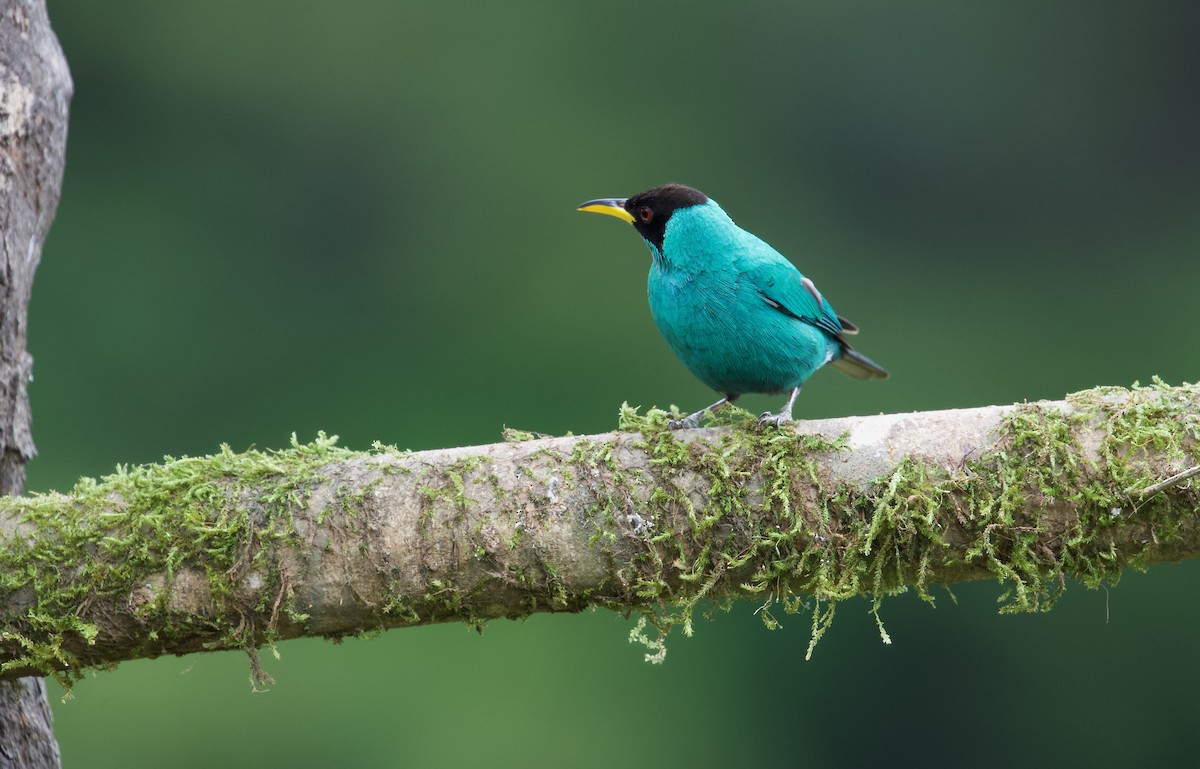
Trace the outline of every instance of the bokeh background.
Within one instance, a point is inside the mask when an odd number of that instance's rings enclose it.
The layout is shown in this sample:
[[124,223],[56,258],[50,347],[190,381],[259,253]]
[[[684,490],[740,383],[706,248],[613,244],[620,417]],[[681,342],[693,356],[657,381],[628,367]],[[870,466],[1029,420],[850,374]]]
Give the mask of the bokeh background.
[[[50,12],[76,79],[64,195],[36,282],[30,327],[35,435],[41,454],[29,467],[32,490],[59,489],[123,463],[232,447],[277,447],[324,429],[356,449],[376,439],[414,449],[494,442],[504,425],[555,434],[612,430],[620,403],[698,408],[711,400],[659,340],[644,301],[648,251],[627,226],[573,211],[577,203],[677,180],[704,189],[744,225],[793,258],[862,330],[858,347],[894,372],[887,383],[861,383],[823,372],[804,390],[797,412],[807,417],[946,408],[1049,398],[1094,385],[1194,381],[1200,371],[1196,307],[1200,277],[1200,6],[1193,2],[739,2],[568,3],[50,0]],[[931,609],[909,595],[886,602],[883,616],[895,644],[883,646],[864,602],[850,602],[807,664],[807,616],[768,633],[745,603],[673,641],[664,666],[649,666],[625,639],[632,622],[606,612],[492,623],[481,636],[458,624],[392,632],[372,640],[286,642],[266,665],[278,683],[252,694],[244,655],[226,653],[128,663],[77,684],[75,700],[56,706],[57,731],[68,767],[799,765],[1193,765],[1200,744],[1198,563],[1157,567],[1105,592],[1073,587],[1049,615],[998,617],[995,584],[961,586]],[[753,411],[779,404],[747,397]]]

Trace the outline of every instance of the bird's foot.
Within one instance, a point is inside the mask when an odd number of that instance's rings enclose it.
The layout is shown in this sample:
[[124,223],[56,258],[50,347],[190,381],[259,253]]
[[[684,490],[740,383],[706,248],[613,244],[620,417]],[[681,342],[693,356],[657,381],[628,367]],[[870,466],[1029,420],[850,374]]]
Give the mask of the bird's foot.
[[800,387],[798,386],[791,390],[789,397],[784,407],[776,414],[769,412],[765,412],[759,416],[757,424],[759,429],[765,428],[766,426],[771,425],[778,429],[783,427],[786,423],[792,421],[792,411],[794,403],[800,391]]
[[793,420],[790,410],[784,410],[777,414],[769,412],[765,412],[760,415],[757,422],[758,429],[762,429],[768,426],[772,426],[776,428],[781,428],[787,423]]
[[669,430],[690,429],[694,429],[700,427],[700,417],[705,412],[701,411],[690,415],[681,419],[668,419],[667,426]]
[[700,428],[701,419],[708,413],[713,412],[736,399],[737,395],[735,394],[731,396],[727,396],[705,408],[693,413],[682,419],[670,419],[667,424],[668,430],[689,429]]

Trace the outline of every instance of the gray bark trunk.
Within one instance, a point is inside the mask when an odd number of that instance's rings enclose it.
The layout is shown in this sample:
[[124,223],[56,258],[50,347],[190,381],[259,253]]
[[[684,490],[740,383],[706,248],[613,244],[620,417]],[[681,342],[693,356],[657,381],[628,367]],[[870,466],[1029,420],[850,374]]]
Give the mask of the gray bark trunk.
[[[31,287],[43,244],[59,199],[64,166],[68,108],[72,86],[64,55],[50,27],[44,0],[0,0],[0,219],[2,223],[0,258],[0,493],[17,496],[23,492],[26,462],[34,455],[27,388],[32,374],[32,360],[26,349],[26,328]],[[56,767],[60,765],[45,688],[41,678],[28,678],[0,683],[0,769]]]

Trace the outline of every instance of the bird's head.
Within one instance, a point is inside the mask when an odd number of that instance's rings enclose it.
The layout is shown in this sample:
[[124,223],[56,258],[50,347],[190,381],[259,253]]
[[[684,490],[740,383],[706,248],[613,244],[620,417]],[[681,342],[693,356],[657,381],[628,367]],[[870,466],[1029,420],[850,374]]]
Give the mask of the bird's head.
[[668,222],[675,211],[707,203],[709,199],[698,190],[679,184],[666,184],[627,198],[611,198],[591,200],[579,206],[577,210],[612,215],[632,224],[643,238],[661,252]]

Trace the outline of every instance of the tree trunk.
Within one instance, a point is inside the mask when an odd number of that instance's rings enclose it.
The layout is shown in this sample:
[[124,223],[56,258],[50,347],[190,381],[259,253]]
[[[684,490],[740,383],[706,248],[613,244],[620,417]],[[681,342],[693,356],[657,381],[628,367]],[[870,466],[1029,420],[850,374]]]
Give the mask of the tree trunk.
[[[60,195],[64,167],[68,109],[72,86],[64,55],[50,27],[44,0],[0,0],[0,220],[3,224],[0,257],[0,493],[17,496],[23,492],[26,462],[34,455],[27,387],[32,375],[32,360],[26,349],[28,307],[33,277]],[[50,712],[42,679],[27,678],[0,683],[0,767],[59,767],[58,748],[52,733]]]

